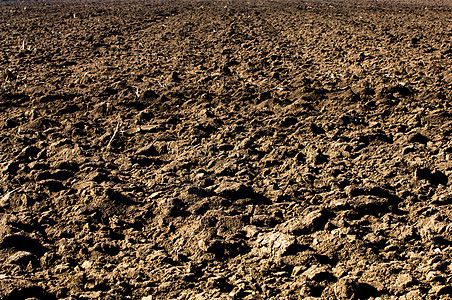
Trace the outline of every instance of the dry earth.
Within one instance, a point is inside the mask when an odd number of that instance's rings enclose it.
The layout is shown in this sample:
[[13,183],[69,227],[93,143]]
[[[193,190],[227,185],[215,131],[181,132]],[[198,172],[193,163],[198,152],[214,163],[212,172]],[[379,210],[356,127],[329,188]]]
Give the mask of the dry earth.
[[452,93],[452,10],[449,2],[389,1],[192,1],[93,2],[67,1],[0,2],[0,299],[432,299],[451,299],[452,291]]

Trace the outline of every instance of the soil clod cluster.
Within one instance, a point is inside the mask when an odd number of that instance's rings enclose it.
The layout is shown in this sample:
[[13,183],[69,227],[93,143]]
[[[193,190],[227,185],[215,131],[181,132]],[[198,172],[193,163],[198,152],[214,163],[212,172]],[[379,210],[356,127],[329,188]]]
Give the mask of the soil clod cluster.
[[451,4],[446,1],[259,1],[147,1],[38,1],[2,1],[0,12],[0,299],[393,299],[452,299],[452,33]]

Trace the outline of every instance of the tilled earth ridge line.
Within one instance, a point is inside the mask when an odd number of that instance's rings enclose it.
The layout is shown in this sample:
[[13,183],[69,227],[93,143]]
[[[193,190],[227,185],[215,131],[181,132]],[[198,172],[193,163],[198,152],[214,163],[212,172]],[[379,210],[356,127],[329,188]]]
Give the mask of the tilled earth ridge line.
[[450,2],[249,1],[192,1],[78,2],[74,1],[0,2],[0,299],[450,299],[452,295],[452,193],[450,185],[452,178],[452,30]]

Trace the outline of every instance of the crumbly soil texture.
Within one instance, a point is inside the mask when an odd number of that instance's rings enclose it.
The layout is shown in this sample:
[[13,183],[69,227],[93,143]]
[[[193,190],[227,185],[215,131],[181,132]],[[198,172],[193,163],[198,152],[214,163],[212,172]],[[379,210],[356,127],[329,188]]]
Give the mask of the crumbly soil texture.
[[0,299],[443,299],[452,299],[452,9],[448,1],[248,1],[2,1],[0,11]]

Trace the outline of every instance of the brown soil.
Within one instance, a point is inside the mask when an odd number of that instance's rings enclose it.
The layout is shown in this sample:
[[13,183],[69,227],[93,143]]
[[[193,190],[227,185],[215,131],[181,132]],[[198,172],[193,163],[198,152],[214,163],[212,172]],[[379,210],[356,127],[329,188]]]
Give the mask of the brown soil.
[[0,2],[0,299],[290,299],[451,299],[452,291],[452,93],[452,29],[451,6],[444,2],[344,1],[237,1],[61,2]]

